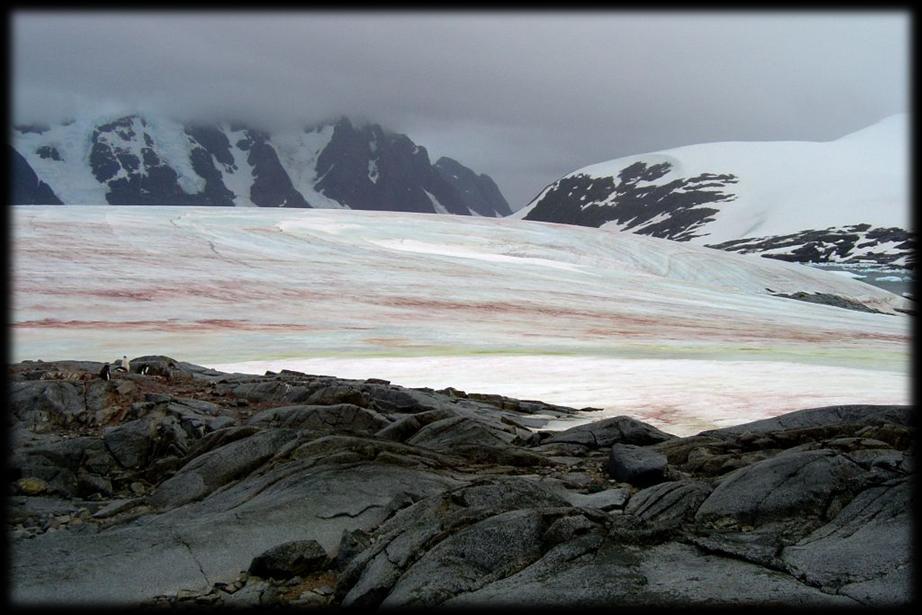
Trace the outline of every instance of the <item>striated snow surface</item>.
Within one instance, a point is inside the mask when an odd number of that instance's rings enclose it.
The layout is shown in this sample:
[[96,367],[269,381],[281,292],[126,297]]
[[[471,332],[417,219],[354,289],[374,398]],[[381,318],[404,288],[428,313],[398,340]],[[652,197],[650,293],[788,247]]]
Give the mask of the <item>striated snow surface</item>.
[[[616,231],[512,220],[364,211],[165,207],[20,207],[12,208],[12,360],[77,358],[108,361],[126,355],[163,354],[229,371],[298,370],[344,377],[379,377],[407,386],[453,387],[605,410],[584,420],[625,413],[680,435],[762,418],[803,407],[848,403],[908,403],[910,319],[894,309],[911,305],[909,300],[846,277],[799,265]],[[828,293],[863,302],[889,314],[872,314],[770,296],[768,289],[782,293]]]

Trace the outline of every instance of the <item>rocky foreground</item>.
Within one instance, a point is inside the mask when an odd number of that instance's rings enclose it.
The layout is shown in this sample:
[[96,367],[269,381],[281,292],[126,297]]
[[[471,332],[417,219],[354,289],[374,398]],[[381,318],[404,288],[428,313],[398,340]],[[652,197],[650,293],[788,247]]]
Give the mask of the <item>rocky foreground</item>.
[[101,362],[24,362],[10,366],[11,486],[7,515],[10,539],[10,596],[12,604],[92,604],[370,606],[770,604],[872,606],[909,603],[911,595],[911,408],[901,406],[842,406],[806,410],[681,439],[628,417],[609,418],[557,432],[540,430],[550,420],[591,411],[454,390],[407,389],[379,380],[346,380],[287,371],[260,376],[222,373],[158,355],[132,359],[131,372],[98,379]]

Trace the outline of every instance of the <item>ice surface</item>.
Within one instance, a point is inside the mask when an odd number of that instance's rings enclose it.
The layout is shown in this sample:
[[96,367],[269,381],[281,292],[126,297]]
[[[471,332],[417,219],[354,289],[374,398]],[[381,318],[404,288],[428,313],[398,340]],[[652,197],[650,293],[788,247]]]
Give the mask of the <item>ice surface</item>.
[[[123,207],[53,207],[13,206],[12,359],[113,359],[122,355],[165,354],[187,361],[241,371],[289,368],[344,377],[380,377],[403,385],[444,387],[606,409],[601,416],[627,413],[679,434],[761,418],[796,408],[837,403],[908,403],[910,319],[893,311],[910,301],[853,279],[799,265],[616,231],[512,220],[366,211],[255,208]],[[893,313],[872,314],[770,296],[774,292],[823,292],[859,300]]]
[[808,407],[854,403],[890,403],[907,397],[907,379],[870,370],[808,365],[793,362],[623,358],[596,356],[483,355],[470,357],[452,356],[398,358],[321,358],[279,361],[256,361],[210,365],[222,371],[252,373],[290,369],[312,374],[324,374],[347,378],[383,378],[405,386],[460,389],[464,391],[498,393],[522,399],[533,399],[580,408],[591,407],[604,409],[602,413],[588,412],[581,418],[549,422],[543,429],[560,429],[610,416],[627,415],[638,418],[676,435],[692,435],[703,430],[739,424],[748,418],[764,418]]

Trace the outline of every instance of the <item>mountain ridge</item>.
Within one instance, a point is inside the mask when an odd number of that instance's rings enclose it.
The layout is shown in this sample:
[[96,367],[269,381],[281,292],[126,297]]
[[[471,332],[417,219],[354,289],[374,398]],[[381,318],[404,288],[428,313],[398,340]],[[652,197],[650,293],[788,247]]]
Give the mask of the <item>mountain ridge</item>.
[[236,122],[180,122],[164,117],[133,113],[79,118],[52,125],[14,125],[11,171],[14,185],[12,204],[37,204],[184,205],[337,208],[459,214],[498,217],[512,213],[504,197],[490,176],[476,172],[447,157],[431,164],[426,148],[375,123],[355,124],[346,116],[296,130],[270,130]]
[[[871,263],[912,268],[914,237],[909,231],[907,114],[898,114],[835,140],[824,142],[791,141],[703,143],[614,159],[575,170],[544,188],[527,206],[512,214],[513,218],[609,228],[739,251],[758,252],[767,257],[808,262]],[[871,244],[876,236],[893,238],[900,234],[899,241],[891,241],[875,255]],[[826,238],[835,234],[836,250],[818,241],[820,235]],[[801,235],[800,243],[791,243],[794,235]]]

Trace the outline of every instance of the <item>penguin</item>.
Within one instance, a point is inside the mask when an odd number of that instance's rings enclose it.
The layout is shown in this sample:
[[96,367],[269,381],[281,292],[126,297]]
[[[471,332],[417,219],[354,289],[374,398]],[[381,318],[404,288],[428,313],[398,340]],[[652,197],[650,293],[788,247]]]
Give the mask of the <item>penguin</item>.
[[126,372],[130,372],[130,362],[127,358],[127,355],[123,355],[123,357],[121,361],[121,366],[125,371]]
[[110,368],[109,364],[105,364],[99,373],[100,378],[107,381],[111,379],[110,372]]

